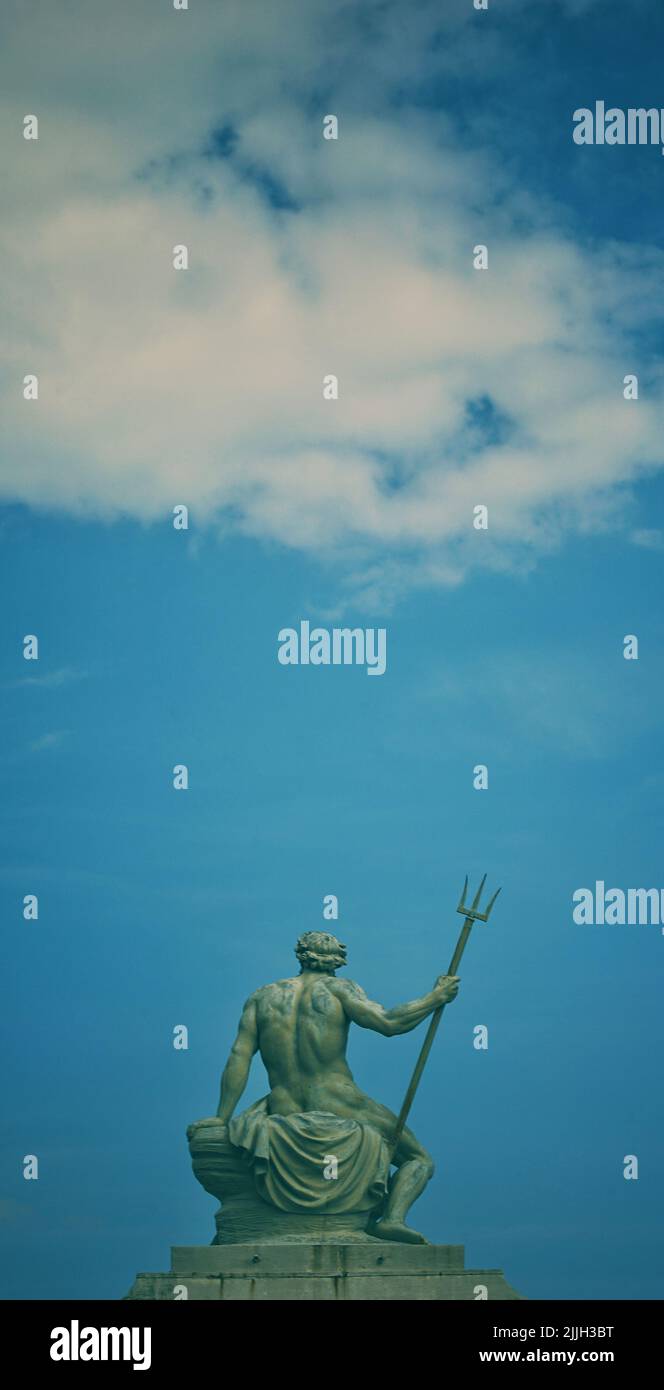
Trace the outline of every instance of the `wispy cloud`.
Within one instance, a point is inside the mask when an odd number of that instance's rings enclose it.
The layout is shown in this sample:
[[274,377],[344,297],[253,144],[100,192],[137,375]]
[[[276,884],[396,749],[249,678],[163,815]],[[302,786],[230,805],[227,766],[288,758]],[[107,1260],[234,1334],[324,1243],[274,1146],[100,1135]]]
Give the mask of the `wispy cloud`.
[[29,751],[32,753],[37,753],[60,747],[67,737],[69,731],[65,730],[49,731],[29,744]]
[[[500,747],[502,755],[515,741],[546,752],[557,752],[578,759],[601,759],[618,746],[661,724],[660,710],[652,698],[652,683],[621,684],[607,679],[605,666],[584,660],[583,654],[563,647],[558,649],[500,652],[483,661],[481,686],[473,681],[474,672],[463,662],[456,660],[454,668],[439,673],[421,690],[421,698],[454,716],[455,739],[476,753],[479,733],[485,741]],[[623,660],[617,647],[616,664]]]
[[632,543],[642,548],[658,551],[664,550],[664,531],[654,528],[642,528],[631,531],[630,538]]
[[5,683],[4,689],[12,689],[28,687],[35,687],[45,689],[57,689],[87,677],[87,671],[73,667],[62,667],[53,671],[27,675]]

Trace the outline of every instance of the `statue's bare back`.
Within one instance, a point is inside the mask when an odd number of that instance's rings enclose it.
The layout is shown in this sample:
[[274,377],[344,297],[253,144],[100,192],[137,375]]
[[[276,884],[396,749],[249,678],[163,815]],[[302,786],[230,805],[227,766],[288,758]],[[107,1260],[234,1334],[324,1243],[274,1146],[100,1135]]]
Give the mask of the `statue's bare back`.
[[353,989],[360,997],[362,992],[352,983],[316,973],[305,973],[297,977],[276,982],[257,991],[255,998],[259,1050],[268,1074],[271,1089],[269,1108],[271,1113],[284,1115],[315,1110],[355,1117],[359,1108],[366,1108],[367,1099],[355,1084],[345,1056],[351,1019],[344,1008],[341,996]]

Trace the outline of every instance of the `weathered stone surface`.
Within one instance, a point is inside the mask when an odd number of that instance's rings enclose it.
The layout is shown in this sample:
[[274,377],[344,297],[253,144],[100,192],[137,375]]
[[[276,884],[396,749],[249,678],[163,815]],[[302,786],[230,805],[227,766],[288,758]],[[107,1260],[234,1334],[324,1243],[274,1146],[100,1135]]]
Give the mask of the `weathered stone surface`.
[[190,1300],[321,1301],[453,1301],[478,1299],[485,1288],[489,1300],[515,1300],[521,1297],[506,1281],[501,1270],[464,1270],[463,1246],[414,1246],[377,1242],[371,1246],[333,1244],[237,1245],[173,1248],[170,1274],[139,1274],[127,1298],[134,1300],[161,1300],[182,1297],[183,1285]]
[[464,1268],[464,1246],[409,1246],[377,1241],[371,1247],[324,1244],[296,1245],[252,1245],[188,1247],[172,1247],[171,1268],[174,1274],[188,1273],[226,1275],[281,1275],[332,1276],[398,1272],[410,1275],[438,1273],[462,1272]]
[[[376,1197],[362,1190],[351,1209],[328,1212],[319,1209],[296,1211],[283,1210],[263,1199],[257,1191],[252,1167],[245,1153],[229,1142],[225,1126],[215,1119],[206,1119],[190,1126],[187,1132],[194,1173],[205,1189],[223,1203],[215,1216],[216,1228],[215,1244],[266,1243],[315,1243],[319,1242],[383,1244],[367,1233],[366,1229]],[[321,1190],[334,1196],[335,1184],[324,1181],[322,1160],[318,1166]]]

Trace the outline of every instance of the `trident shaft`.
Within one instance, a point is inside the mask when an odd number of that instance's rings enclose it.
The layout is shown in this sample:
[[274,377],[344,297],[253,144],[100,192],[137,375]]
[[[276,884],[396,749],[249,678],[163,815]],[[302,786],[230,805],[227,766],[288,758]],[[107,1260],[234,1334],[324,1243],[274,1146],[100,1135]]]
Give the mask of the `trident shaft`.
[[[395,1131],[391,1144],[391,1155],[396,1152],[418,1086],[434,1040],[445,1007],[443,1003],[434,1011],[398,1117]],[[454,951],[447,974],[455,976],[462,957],[474,922],[487,922],[492,909],[500,890],[496,890],[484,913],[479,911],[479,904],[486,878],[486,873],[482,879],[471,906],[466,907],[466,895],[468,887],[468,876],[466,876],[463,891],[456,910],[464,916],[465,920]]]

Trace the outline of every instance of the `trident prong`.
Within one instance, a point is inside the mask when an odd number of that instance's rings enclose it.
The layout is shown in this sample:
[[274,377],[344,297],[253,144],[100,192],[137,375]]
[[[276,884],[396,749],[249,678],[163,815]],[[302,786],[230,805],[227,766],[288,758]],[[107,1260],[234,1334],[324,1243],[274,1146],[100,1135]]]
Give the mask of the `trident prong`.
[[[394,1158],[424,1068],[446,1003],[442,1003],[432,1013],[427,1033],[418,1058],[397,1120],[390,1148],[390,1157]],[[482,879],[471,906],[466,907],[466,897],[468,889],[468,876],[466,875],[464,886],[457,910],[465,919],[447,972],[448,976],[457,977],[457,971],[475,921],[487,922],[500,889],[496,890],[489,902],[485,912],[479,912],[478,907],[486,879],[486,873]]]
[[487,876],[485,872],[470,908],[466,907],[466,897],[468,886],[468,876],[466,875],[462,894],[456,910],[471,922],[477,921],[486,923],[499,893],[501,889],[496,890],[489,902],[485,913],[477,910]]

